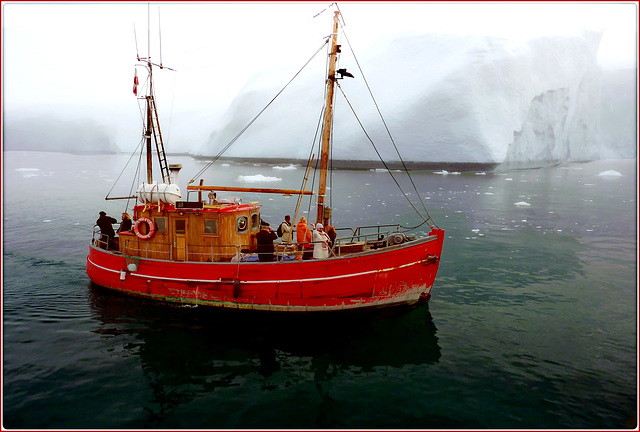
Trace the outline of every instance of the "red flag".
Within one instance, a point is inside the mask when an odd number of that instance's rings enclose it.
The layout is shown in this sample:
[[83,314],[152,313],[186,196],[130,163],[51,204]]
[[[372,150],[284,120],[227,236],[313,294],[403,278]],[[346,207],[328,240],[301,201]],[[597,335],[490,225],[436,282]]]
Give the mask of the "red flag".
[[136,68],[135,72],[134,81],[133,92],[137,97],[137,88],[139,83],[137,74],[137,70]]

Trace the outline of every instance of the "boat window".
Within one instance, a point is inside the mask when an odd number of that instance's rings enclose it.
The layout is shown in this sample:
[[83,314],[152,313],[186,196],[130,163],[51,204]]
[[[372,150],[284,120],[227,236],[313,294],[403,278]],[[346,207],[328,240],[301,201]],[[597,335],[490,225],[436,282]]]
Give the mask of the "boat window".
[[252,231],[255,231],[259,229],[260,227],[260,217],[258,213],[253,213],[251,216],[251,227]]
[[237,218],[236,226],[237,232],[237,233],[241,234],[246,232],[248,228],[248,217],[246,216],[241,216]]
[[185,234],[186,232],[186,220],[182,219],[177,219],[175,222],[175,230],[176,234]]
[[164,217],[156,217],[155,219],[154,217],[155,224],[158,232],[166,232],[166,218]]
[[218,221],[215,219],[205,219],[204,222],[204,234],[217,234],[218,232]]

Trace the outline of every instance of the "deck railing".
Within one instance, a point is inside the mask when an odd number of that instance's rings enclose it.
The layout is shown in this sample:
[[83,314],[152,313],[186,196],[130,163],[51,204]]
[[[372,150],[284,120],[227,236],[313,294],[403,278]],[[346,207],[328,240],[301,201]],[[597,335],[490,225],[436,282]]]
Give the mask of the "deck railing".
[[[98,226],[93,226],[92,244],[100,248],[115,252],[120,252],[119,242],[124,240],[123,249],[127,255],[166,260],[176,260],[178,256],[184,256],[184,261],[206,262],[213,261],[231,261],[243,259],[253,254],[246,252],[251,249],[252,245],[192,245],[186,244],[184,248],[179,249],[172,243],[162,243],[142,241],[120,237],[111,240],[102,235]],[[361,251],[386,247],[405,242],[409,239],[405,234],[399,231],[402,227],[397,224],[367,226],[352,228],[336,228],[337,232],[346,234],[336,238],[334,243],[330,250],[330,256],[339,256]],[[289,244],[274,242],[276,249],[275,256],[278,261],[288,260],[288,256],[302,254],[303,249],[295,242]],[[395,228],[385,232],[385,228]]]

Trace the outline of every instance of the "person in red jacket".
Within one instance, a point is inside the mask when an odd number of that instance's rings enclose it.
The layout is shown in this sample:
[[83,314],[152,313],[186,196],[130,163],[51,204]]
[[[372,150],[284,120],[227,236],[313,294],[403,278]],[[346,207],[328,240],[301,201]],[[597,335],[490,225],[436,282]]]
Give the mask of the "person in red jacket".
[[313,255],[313,251],[312,238],[311,231],[307,224],[305,216],[302,216],[296,226],[296,236],[299,250],[303,250],[303,259],[311,259]]

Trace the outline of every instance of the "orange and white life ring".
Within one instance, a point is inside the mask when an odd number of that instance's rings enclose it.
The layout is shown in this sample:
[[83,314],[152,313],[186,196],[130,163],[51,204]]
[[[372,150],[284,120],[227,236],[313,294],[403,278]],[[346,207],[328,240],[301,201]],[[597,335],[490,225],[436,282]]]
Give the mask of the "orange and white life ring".
[[[134,231],[137,237],[141,239],[150,239],[154,235],[155,231],[155,225],[151,219],[147,218],[139,218],[136,222],[134,226]],[[142,234],[139,229],[141,224],[145,223],[148,225],[147,234]]]

